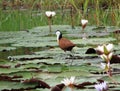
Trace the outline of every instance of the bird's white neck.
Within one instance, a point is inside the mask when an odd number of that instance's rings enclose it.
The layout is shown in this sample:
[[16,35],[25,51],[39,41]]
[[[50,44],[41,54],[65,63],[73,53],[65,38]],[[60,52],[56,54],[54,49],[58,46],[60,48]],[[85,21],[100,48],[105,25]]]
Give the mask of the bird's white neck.
[[57,42],[59,39],[59,35],[57,35]]
[[56,32],[57,37],[57,41],[59,41],[59,40],[62,36],[61,32],[59,31]]

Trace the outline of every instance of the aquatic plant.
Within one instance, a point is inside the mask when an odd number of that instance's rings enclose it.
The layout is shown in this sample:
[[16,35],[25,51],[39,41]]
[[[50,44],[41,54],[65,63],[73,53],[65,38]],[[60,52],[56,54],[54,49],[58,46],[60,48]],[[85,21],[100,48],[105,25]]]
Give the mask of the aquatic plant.
[[108,90],[108,86],[106,82],[101,82],[103,83],[99,83],[94,86],[97,91],[107,91]]
[[118,83],[112,78],[112,73],[110,63],[110,61],[113,55],[112,50],[113,52],[113,44],[106,44],[108,45],[104,44],[102,46],[98,46],[96,49],[96,51],[99,51],[100,52],[100,56],[105,62],[106,63],[101,63],[101,67],[105,72],[106,70],[106,72],[111,80],[116,84]]
[[102,63],[101,66],[102,64],[102,69],[103,67],[105,71],[111,76],[110,62],[111,59],[113,54],[112,52],[113,48],[113,44],[106,44],[108,45],[104,44],[102,46],[98,46],[96,49],[96,51],[98,51],[101,53],[100,57],[107,63],[105,64]]
[[54,23],[57,24],[64,24],[68,25],[70,24],[73,26],[80,25],[80,20],[83,18],[90,20],[89,23],[90,25],[103,26],[113,25],[114,26],[120,26],[120,23],[119,18],[120,20],[119,12],[120,14],[119,0],[113,1],[115,0],[102,1],[104,0],[90,0],[92,1],[87,0],[83,1],[85,0],[76,1],[78,0],[57,0],[52,1],[46,0],[31,0],[33,1],[24,0],[24,2],[19,0],[15,1],[17,0],[7,1],[4,0],[0,2],[1,7],[0,10],[0,30],[3,31],[13,31],[24,30],[32,28],[38,26],[47,25],[47,20],[44,15],[44,12],[47,10],[52,10],[57,11],[58,14],[56,16],[54,20]]
[[51,21],[52,17],[56,15],[57,14],[53,11],[46,11],[45,13],[48,19],[49,29],[50,33],[51,31]]
[[84,29],[86,26],[88,22],[89,21],[85,19],[81,19],[82,29],[82,31],[83,33]]
[[[60,82],[62,83],[67,87],[72,90],[68,90],[70,91],[73,91],[74,86],[75,82],[75,77],[73,75],[69,80],[68,78],[62,79],[64,80]],[[65,90],[64,90],[62,91],[67,91]],[[65,89],[64,87],[63,89]]]

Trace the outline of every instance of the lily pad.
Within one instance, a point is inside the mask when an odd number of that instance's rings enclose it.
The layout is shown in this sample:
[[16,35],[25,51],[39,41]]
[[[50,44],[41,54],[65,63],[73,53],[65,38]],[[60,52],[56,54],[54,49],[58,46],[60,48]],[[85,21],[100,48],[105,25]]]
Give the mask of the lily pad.
[[17,48],[15,47],[0,47],[0,51],[5,52],[6,51],[15,50]]
[[[0,81],[2,85],[0,86],[0,90],[12,90],[14,91],[18,89],[22,89],[24,90],[28,89],[34,91],[49,91],[52,89],[44,88],[46,89],[40,88],[39,88],[38,84],[34,83],[32,85],[33,80],[30,79],[36,79],[40,81],[40,80],[46,83],[51,87],[53,87],[57,85],[57,84],[61,84],[61,79],[62,81],[64,78],[68,78],[75,75],[76,79],[76,85],[79,85],[86,82],[95,83],[97,83],[98,78],[108,82],[109,83],[111,88],[109,89],[114,91],[115,89],[119,90],[119,85],[117,86],[110,80],[106,73],[102,75],[103,71],[100,67],[100,63],[105,61],[103,61],[97,54],[86,54],[87,49],[91,48],[95,48],[99,45],[103,44],[112,43],[114,44],[114,54],[119,56],[120,52],[119,41],[115,38],[117,37],[112,36],[112,32],[114,31],[115,27],[110,28],[109,26],[105,27],[105,29],[103,28],[99,28],[95,30],[92,28],[96,28],[96,26],[87,26],[85,30],[86,38],[86,39],[81,38],[84,37],[82,32],[81,31],[81,26],[75,27],[75,29],[71,29],[71,26],[67,25],[52,25],[52,31],[50,34],[49,30],[49,26],[42,26],[31,29],[27,31],[9,32],[0,32],[0,76],[6,76],[6,81],[5,79]],[[72,41],[72,42],[76,44],[76,47],[74,47],[72,53],[66,52],[60,49],[56,39],[55,30],[59,30],[63,33],[63,37],[65,37]],[[119,63],[114,64],[114,63],[110,65],[113,69],[113,78],[117,81],[119,81]],[[74,91],[95,91],[94,84],[90,84],[92,85],[87,85],[82,89],[76,89],[75,87]],[[29,82],[27,83],[22,83],[24,82]],[[107,32],[104,30],[107,29]],[[113,88],[111,87],[116,86]],[[12,78],[15,77],[17,78]]]

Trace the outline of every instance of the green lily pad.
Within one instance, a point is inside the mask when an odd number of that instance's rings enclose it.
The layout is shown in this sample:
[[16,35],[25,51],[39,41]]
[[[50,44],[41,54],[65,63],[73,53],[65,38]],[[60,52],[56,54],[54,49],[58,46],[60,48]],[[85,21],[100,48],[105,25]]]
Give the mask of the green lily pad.
[[[100,63],[105,61],[103,61],[97,54],[86,54],[87,49],[90,48],[95,48],[99,45],[109,43],[113,43],[114,45],[114,54],[118,55],[119,54],[120,54],[119,48],[120,50],[120,44],[116,37],[112,36],[112,33],[115,28],[114,27],[110,28],[111,27],[104,27],[108,30],[106,33],[104,28],[99,28],[95,30],[94,31],[95,26],[86,26],[85,31],[87,39],[82,39],[83,35],[81,31],[82,28],[76,26],[75,29],[71,29],[71,26],[67,25],[52,25],[52,31],[50,34],[49,30],[49,26],[42,26],[31,29],[27,31],[9,32],[0,32],[0,76],[4,75],[10,77],[19,76],[22,78],[15,78],[13,79],[19,82],[13,82],[5,80],[0,81],[1,83],[0,90],[6,89],[10,90],[11,89],[18,89],[23,88],[34,87],[37,85],[35,84],[23,84],[22,82],[25,80],[35,78],[39,79],[47,83],[51,86],[56,86],[56,85],[61,83],[61,82],[64,78],[68,78],[72,76],[76,76],[76,84],[80,84],[84,82],[89,82],[93,83],[97,82],[97,79],[101,79],[110,83],[110,86],[114,86],[116,84],[111,84],[112,82],[107,75],[107,74],[102,75],[102,70],[100,67]],[[65,37],[72,41],[72,42],[76,44],[76,47],[74,47],[72,53],[66,52],[60,49],[56,39],[56,33],[55,35],[56,30],[58,30],[62,31],[63,35],[63,37]],[[117,81],[119,81],[119,64],[110,64],[113,69],[113,78]],[[76,89],[75,87],[74,91],[96,91],[96,90],[93,85],[89,85],[82,89]],[[52,89],[35,88],[31,90],[34,91],[49,91]],[[115,89],[119,90],[119,85],[109,89],[111,90],[115,90]]]
[[17,48],[15,47],[0,47],[0,51],[6,51],[15,50]]

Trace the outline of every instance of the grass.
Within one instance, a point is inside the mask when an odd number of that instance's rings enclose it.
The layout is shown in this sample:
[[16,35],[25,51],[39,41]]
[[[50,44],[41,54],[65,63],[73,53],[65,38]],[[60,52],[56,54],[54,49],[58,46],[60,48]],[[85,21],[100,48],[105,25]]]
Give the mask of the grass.
[[[34,27],[39,26],[48,25],[46,16],[45,15],[45,11],[49,10],[53,10],[56,11],[57,15],[54,17],[53,18],[53,24],[58,24],[63,25],[61,24],[67,25],[74,24],[70,22],[74,22],[75,27],[76,26],[78,26],[81,24],[80,21],[83,17],[84,18],[89,20],[89,25],[104,26],[120,26],[120,2],[119,0],[115,0],[117,1],[115,3],[114,0],[106,0],[108,1],[100,0],[50,0],[37,0],[33,1],[24,0],[24,2],[16,2],[20,0],[17,0],[13,3],[7,2],[6,7],[1,0],[0,17],[0,31],[19,31],[33,28]],[[71,21],[71,6],[74,10],[73,12],[72,10],[73,15],[72,17],[73,21]],[[2,8],[4,7],[5,9]]]
[[37,15],[32,13],[28,11],[22,11],[14,10],[10,11],[6,12],[7,11],[3,12],[2,13],[3,16],[1,16],[1,23],[0,30],[12,31],[11,30],[13,31],[20,30],[30,29],[30,28],[42,25],[45,25],[44,22],[40,22],[39,19],[40,21],[41,16],[37,16]]

